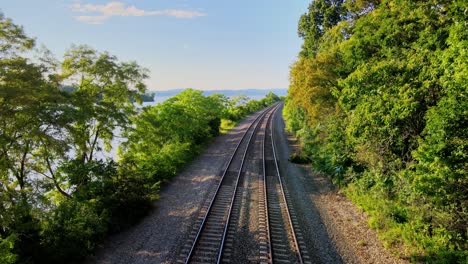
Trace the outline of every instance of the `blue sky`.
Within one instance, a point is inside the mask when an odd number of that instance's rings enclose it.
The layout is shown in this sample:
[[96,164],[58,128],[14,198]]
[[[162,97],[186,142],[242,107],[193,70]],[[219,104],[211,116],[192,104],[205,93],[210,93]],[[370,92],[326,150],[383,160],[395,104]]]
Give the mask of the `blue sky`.
[[288,88],[289,67],[296,59],[301,43],[297,35],[297,20],[306,10],[310,0],[240,0],[234,1],[212,0],[115,0],[0,0],[0,10],[17,24],[23,25],[27,34],[36,38],[38,44],[43,44],[59,58],[73,44],[87,44],[101,51],[107,51],[116,56],[121,60],[134,60],[151,71],[150,78],[147,83],[150,90],[164,90],[189,87],[206,90],[220,89],[267,88]]

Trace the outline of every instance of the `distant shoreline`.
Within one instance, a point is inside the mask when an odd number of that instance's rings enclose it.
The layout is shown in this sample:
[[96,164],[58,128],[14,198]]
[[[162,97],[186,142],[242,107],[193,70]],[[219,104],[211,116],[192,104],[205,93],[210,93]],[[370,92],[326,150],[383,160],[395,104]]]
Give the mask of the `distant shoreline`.
[[[280,96],[287,96],[287,88],[273,88],[271,89],[243,89],[235,90],[231,89],[213,90],[202,90],[204,95],[219,94],[223,94],[227,96],[231,96],[243,94],[247,96],[262,96],[266,95],[270,91]],[[154,93],[156,97],[161,96],[174,96],[179,93],[186,89],[175,89],[171,90],[151,90],[147,92]]]

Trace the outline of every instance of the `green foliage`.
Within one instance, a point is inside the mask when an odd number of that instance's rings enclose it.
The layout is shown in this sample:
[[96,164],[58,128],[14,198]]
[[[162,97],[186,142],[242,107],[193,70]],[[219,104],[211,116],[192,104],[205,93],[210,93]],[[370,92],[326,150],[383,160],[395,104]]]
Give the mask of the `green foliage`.
[[[129,140],[122,145],[121,152],[122,160],[126,167],[144,173],[143,177],[150,179],[154,182],[169,180],[176,174],[179,168],[193,157],[200,149],[206,143],[212,138],[218,135],[222,122],[231,124],[247,114],[265,107],[265,106],[280,99],[272,93],[260,101],[248,100],[243,97],[236,97],[229,101],[226,97],[219,95],[203,96],[202,92],[191,89],[187,89],[177,95],[155,106],[144,108],[140,115],[134,119],[135,126],[130,128],[126,131]],[[237,119],[227,119],[233,117]]]
[[233,121],[229,119],[221,119],[220,128],[220,133],[222,134],[226,134],[228,131],[236,126],[236,122]]
[[1,263],[10,264],[16,263],[17,257],[16,253],[15,255],[13,251],[13,250],[15,246],[15,242],[17,238],[15,234],[13,234],[5,238],[0,237],[0,261]]
[[[88,47],[74,47],[67,53],[59,71],[57,62],[46,52],[36,61],[29,60],[24,54],[33,52],[34,41],[24,34],[23,30],[1,14],[0,19],[0,252],[0,263],[20,263],[59,263],[77,261],[91,251],[102,239],[106,233],[128,226],[146,212],[157,195],[158,184],[146,182],[135,175],[125,175],[116,162],[97,160],[95,154],[101,150],[103,144],[108,145],[113,138],[115,128],[129,126],[129,119],[136,114],[134,103],[144,91],[143,81],[146,77],[146,71],[133,62],[119,62],[115,57],[105,53],[100,53]],[[68,91],[62,88],[65,83],[78,88]]]
[[96,209],[97,203],[95,200],[83,201],[78,201],[74,199],[70,199],[61,203],[54,211],[44,223],[43,235],[44,239],[43,243],[46,250],[36,261],[46,263],[53,263],[70,262],[75,261],[85,256],[91,252],[99,241],[101,241],[107,229],[106,217],[105,212],[99,214]]
[[343,0],[315,0],[309,5],[308,12],[300,17],[298,28],[298,35],[305,40],[304,41],[300,55],[304,57],[312,57],[316,55],[320,45],[320,38],[324,35],[326,31],[335,26],[338,22],[342,20],[345,10],[343,6]]
[[69,127],[70,140],[75,147],[76,156],[84,162],[93,160],[93,154],[99,150],[98,140],[103,140],[104,144],[108,146],[113,138],[113,132],[116,127],[126,127],[129,117],[135,114],[134,102],[141,100],[145,87],[143,80],[147,78],[147,70],[140,67],[134,62],[118,62],[116,57],[106,53],[100,53],[93,49],[86,46],[73,47],[66,53],[62,66],[64,78],[72,83],[77,89],[73,94],[73,101],[75,113],[73,125]]
[[303,49],[298,60],[291,69],[291,84],[284,112],[287,128],[301,138],[304,153],[309,157],[315,167],[328,173],[334,181],[346,188],[348,195],[371,215],[371,227],[378,229],[384,242],[391,248],[406,247],[404,254],[417,261],[441,263],[464,262],[467,257],[468,190],[467,173],[468,156],[467,91],[468,61],[465,5],[460,1],[426,1],[422,2],[388,0],[384,1],[350,1],[335,3],[328,1],[314,1],[299,22],[299,35],[304,38]]
[[153,205],[153,202],[159,198],[160,183],[150,181],[142,177],[140,173],[136,173],[132,174],[125,170],[125,169],[121,163],[120,168],[121,172],[109,182],[109,186],[114,188],[108,188],[103,199],[102,209],[107,211],[111,215],[107,222],[109,231],[113,233],[120,231],[132,225],[138,221],[149,212]]
[[265,107],[266,106],[271,105],[281,100],[279,96],[270,91],[261,101]]
[[292,133],[296,133],[305,126],[305,113],[302,107],[299,107],[293,104],[289,98],[291,97],[287,97],[286,100],[282,113],[286,123],[286,129]]
[[252,100],[245,95],[241,94],[241,95],[234,96],[230,99],[229,99],[223,95],[216,94],[212,95],[222,102],[224,108],[221,115],[220,132],[225,133],[230,129],[234,127],[238,122],[246,117],[250,114],[259,110],[274,103],[283,100],[275,94],[270,91],[265,97],[259,100]]
[[[444,222],[444,226],[450,233],[454,240],[463,244],[463,238],[466,244],[466,234],[456,239],[457,235],[466,233],[468,225],[468,179],[467,175],[468,155],[468,91],[466,85],[468,81],[468,69],[466,65],[468,54],[466,47],[468,43],[468,35],[460,24],[452,25],[448,42],[450,46],[444,53],[442,65],[444,73],[441,77],[446,95],[439,100],[437,104],[429,109],[426,115],[427,122],[417,149],[413,154],[418,162],[415,173],[411,174],[416,193],[423,198],[418,202],[425,203],[429,201],[432,206],[431,223],[434,227]],[[447,217],[452,218],[447,221]]]
[[1,37],[2,41],[0,43],[0,53],[4,56],[15,56],[17,52],[19,52],[31,49],[35,43],[33,39],[28,37],[24,32],[22,27],[15,24],[13,22],[11,19],[5,17],[3,13],[0,13],[0,25]]
[[292,153],[288,159],[290,162],[300,164],[307,164],[311,162],[308,156],[304,155],[301,153]]
[[203,143],[219,133],[219,128],[222,110],[222,105],[213,97],[204,97],[201,91],[188,89],[156,106],[144,108],[142,112],[134,121],[135,127],[127,130],[128,140],[121,149],[123,161],[127,167],[131,167],[138,171],[144,172],[146,178],[150,178],[155,182],[162,180],[167,180],[174,176],[179,168],[191,158]]

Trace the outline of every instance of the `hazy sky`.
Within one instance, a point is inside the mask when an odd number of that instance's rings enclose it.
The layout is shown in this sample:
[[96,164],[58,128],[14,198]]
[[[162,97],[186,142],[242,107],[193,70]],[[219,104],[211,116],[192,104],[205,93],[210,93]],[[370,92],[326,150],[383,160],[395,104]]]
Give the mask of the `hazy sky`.
[[200,89],[288,88],[288,75],[290,64],[295,60],[302,41],[297,36],[297,22],[300,15],[305,12],[310,0],[155,0],[115,1],[85,0],[81,1],[69,0],[0,0],[0,10],[17,24],[23,25],[28,35],[36,38],[38,44],[45,44],[59,59],[72,44],[87,44],[101,51],[107,51],[116,56],[121,60],[134,60],[151,71],[148,87],[151,91],[190,87]]

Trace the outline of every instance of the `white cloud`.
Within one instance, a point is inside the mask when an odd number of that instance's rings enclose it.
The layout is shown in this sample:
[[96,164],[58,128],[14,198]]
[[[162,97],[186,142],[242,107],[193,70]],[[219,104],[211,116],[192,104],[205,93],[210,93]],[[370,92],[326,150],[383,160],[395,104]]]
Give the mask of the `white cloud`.
[[71,9],[73,12],[84,13],[96,13],[92,15],[84,15],[74,17],[79,21],[94,24],[99,24],[103,22],[113,16],[169,16],[179,18],[186,18],[184,19],[206,16],[207,14],[203,12],[197,11],[181,10],[173,9],[150,11],[139,9],[134,6],[125,6],[125,4],[121,2],[109,2],[108,4],[102,5],[85,4],[77,3],[71,5]]
[[108,16],[76,16],[75,19],[79,21],[91,24],[100,24],[107,19],[108,19]]

